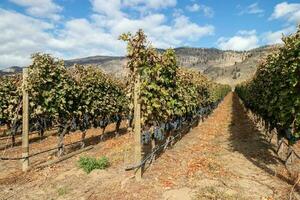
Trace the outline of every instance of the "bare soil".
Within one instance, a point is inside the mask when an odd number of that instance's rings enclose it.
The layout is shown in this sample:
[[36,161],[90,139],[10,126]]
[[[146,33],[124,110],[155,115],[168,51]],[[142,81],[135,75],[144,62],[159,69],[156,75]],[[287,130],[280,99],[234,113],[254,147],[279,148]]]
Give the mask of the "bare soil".
[[[142,181],[138,182],[133,178],[133,171],[125,172],[125,167],[132,164],[133,138],[132,134],[125,134],[102,141],[91,139],[91,143],[95,147],[89,151],[52,166],[39,170],[32,170],[26,173],[21,173],[19,162],[9,161],[0,161],[0,199],[36,199],[40,200],[47,199],[142,199],[187,200],[200,199],[241,200],[245,199],[258,200],[277,200],[299,199],[299,185],[294,185],[296,181],[294,176],[287,170],[282,161],[274,152],[275,147],[274,143],[268,143],[262,132],[253,122],[245,111],[236,94],[230,93],[209,117],[186,135],[171,148],[167,149],[145,172]],[[105,155],[110,159],[111,165],[107,170],[95,170],[88,174],[84,173],[78,166],[78,158],[84,155],[99,157]],[[49,138],[49,142],[41,144],[37,142],[32,143],[33,148],[41,148],[48,144],[55,145],[57,140]],[[92,130],[94,137],[99,137],[99,130]],[[46,156],[37,159],[45,159]]]

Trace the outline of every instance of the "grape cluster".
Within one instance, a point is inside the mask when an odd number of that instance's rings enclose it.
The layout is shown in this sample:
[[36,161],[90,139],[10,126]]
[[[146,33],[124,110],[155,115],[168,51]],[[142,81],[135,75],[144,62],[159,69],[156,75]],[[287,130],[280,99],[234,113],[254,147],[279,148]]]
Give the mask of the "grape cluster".
[[141,136],[141,143],[144,144],[149,144],[151,141],[151,133],[148,131],[144,131]]
[[161,141],[165,139],[165,134],[166,132],[177,131],[181,129],[183,125],[183,123],[188,123],[188,124],[192,123],[193,119],[198,116],[202,116],[206,114],[209,114],[214,107],[219,103],[219,101],[215,103],[206,107],[200,108],[199,107],[198,112],[193,112],[196,114],[188,114],[182,117],[178,117],[175,119],[169,122],[165,123],[160,123],[160,125],[154,125],[153,129],[150,129],[143,131],[141,140],[143,145],[144,144],[148,144],[151,140],[152,136],[155,140]]

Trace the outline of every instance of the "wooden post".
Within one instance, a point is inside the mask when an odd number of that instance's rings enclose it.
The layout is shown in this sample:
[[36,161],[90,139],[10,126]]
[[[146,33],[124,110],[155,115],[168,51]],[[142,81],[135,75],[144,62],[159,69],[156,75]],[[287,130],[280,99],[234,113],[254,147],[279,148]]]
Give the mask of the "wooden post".
[[[137,72],[136,74],[136,78],[134,86],[134,131],[135,151],[135,164],[140,164],[142,160],[142,155],[141,136],[141,112],[140,97],[139,99],[140,93],[140,76]],[[135,177],[137,181],[141,180],[142,176],[142,167],[140,167],[136,172]]]
[[22,159],[22,169],[24,172],[28,170],[29,166],[29,157],[28,159],[29,153],[29,97],[28,92],[26,88],[27,84],[28,73],[28,69],[24,67],[23,72],[23,85],[22,89],[23,97],[22,118],[23,122],[22,123],[22,157],[25,159]]
[[120,133],[120,129],[121,121],[122,121],[121,116],[118,116],[119,118],[116,123],[116,135],[114,136],[119,137]]
[[[151,149],[153,152],[156,146],[156,144],[155,139],[152,139],[151,142]],[[155,161],[156,157],[155,153],[154,155],[153,153],[151,160],[150,161],[152,165],[153,161]]]
[[81,138],[81,148],[84,148],[85,146],[85,141],[86,131],[85,129],[82,133]]
[[288,148],[288,155],[285,161],[285,165],[288,166],[286,165],[292,164],[293,160],[293,153],[294,153],[292,148],[291,147],[290,145]]
[[64,151],[64,144],[63,142],[64,136],[66,132],[66,127],[64,127],[60,132],[59,130],[58,141],[58,157],[61,157],[63,155]]

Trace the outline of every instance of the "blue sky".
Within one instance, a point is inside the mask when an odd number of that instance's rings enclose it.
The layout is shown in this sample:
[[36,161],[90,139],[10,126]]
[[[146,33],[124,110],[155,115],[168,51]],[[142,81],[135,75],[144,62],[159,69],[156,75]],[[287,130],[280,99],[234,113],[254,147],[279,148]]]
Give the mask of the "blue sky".
[[153,45],[160,48],[187,46],[194,47],[213,47],[222,49],[247,50],[268,44],[280,43],[281,34],[289,34],[295,31],[297,25],[300,21],[300,1],[259,0],[245,0],[241,1],[235,0],[143,0],[0,0],[0,7],[0,69],[13,65],[23,66],[30,64],[30,55],[35,52],[46,52],[58,57],[66,59],[97,55],[125,55],[125,44],[117,39],[122,32],[133,32],[140,28],[144,29]]

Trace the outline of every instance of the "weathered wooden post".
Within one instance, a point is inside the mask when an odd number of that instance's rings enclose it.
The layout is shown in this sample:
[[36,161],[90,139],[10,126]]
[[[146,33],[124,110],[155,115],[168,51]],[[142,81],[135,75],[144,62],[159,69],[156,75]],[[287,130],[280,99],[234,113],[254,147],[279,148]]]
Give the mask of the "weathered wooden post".
[[[134,159],[135,165],[140,165],[142,161],[143,155],[143,151],[141,141],[141,124],[142,120],[141,113],[141,100],[140,96],[141,92],[141,77],[140,70],[146,63],[148,59],[145,59],[147,50],[145,45],[146,39],[144,34],[142,30],[139,30],[135,36],[131,36],[130,34],[124,34],[120,36],[120,39],[128,42],[128,61],[127,66],[130,70],[130,74],[131,74],[130,78],[132,81],[130,87],[130,94],[133,98],[133,109],[134,111],[133,116],[134,148]],[[136,170],[135,177],[137,181],[141,180],[142,176],[143,166],[138,166],[138,169]],[[130,108],[132,109],[131,105]]]
[[[141,113],[140,94],[140,76],[138,71],[136,74],[134,86],[134,131],[135,151],[135,162],[136,164],[140,164],[142,160],[142,154],[141,135]],[[143,167],[141,165],[136,172],[135,177],[137,181],[141,180]]]
[[85,146],[85,140],[86,134],[86,130],[84,130],[83,132],[82,130],[81,141],[81,148],[84,148]]
[[66,134],[66,127],[62,128],[58,133],[59,133],[58,138],[58,149],[57,156],[60,157],[63,155],[64,151],[64,141],[63,143],[65,132]]
[[22,169],[24,172],[28,170],[29,166],[29,122],[29,97],[27,89],[27,82],[28,74],[28,70],[29,69],[25,68],[23,70],[23,85],[22,89],[23,97],[22,118],[22,159]]

